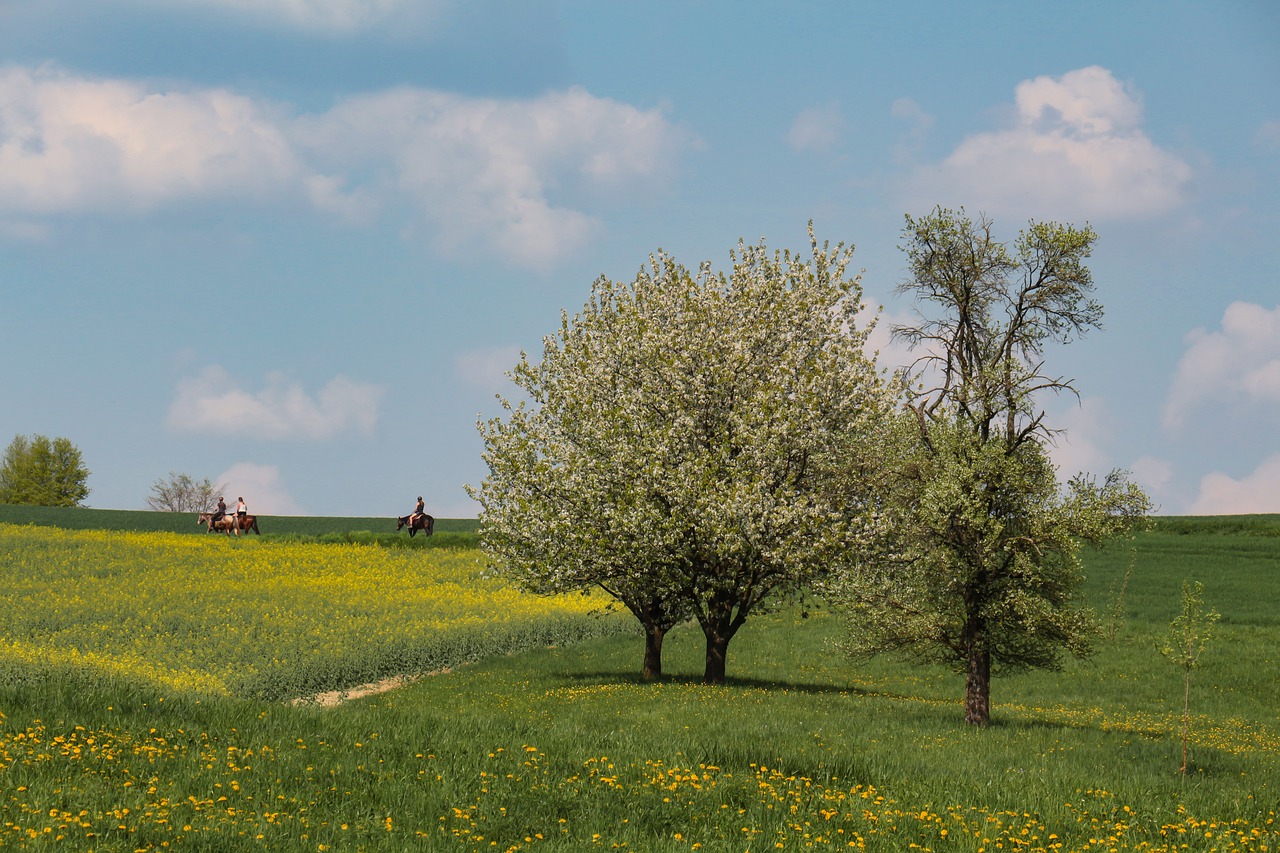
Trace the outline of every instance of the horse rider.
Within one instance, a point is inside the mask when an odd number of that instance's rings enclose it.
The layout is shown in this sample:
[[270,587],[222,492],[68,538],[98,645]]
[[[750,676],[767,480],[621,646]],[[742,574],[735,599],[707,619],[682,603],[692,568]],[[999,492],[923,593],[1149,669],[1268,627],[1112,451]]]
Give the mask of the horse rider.
[[247,515],[247,505],[243,497],[237,497],[237,504],[235,513],[238,519],[243,520]]
[[227,507],[223,497],[219,496],[215,509],[212,516],[211,522],[215,523],[222,519],[226,515]]
[[418,520],[418,519],[425,515],[425,505],[422,496],[418,496],[414,511],[409,515],[409,524],[411,528]]

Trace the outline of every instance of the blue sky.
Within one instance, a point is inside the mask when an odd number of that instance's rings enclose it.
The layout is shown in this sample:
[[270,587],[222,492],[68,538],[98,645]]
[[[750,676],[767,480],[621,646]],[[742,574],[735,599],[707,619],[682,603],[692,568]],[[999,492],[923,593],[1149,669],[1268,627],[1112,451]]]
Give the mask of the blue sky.
[[[476,418],[494,414],[505,371],[585,301],[594,278],[630,279],[654,249],[723,267],[739,239],[803,249],[810,218],[820,238],[855,244],[868,300],[884,307],[883,329],[912,310],[892,292],[903,276],[902,219],[942,204],[988,214],[1006,240],[1030,219],[1090,223],[1100,235],[1092,262],[1105,329],[1048,354],[1050,370],[1074,380],[1082,399],[1046,400],[1053,424],[1067,431],[1053,453],[1064,473],[1129,468],[1169,515],[1280,511],[1280,5],[1273,2],[992,3],[520,2],[392,0],[0,0],[0,440],[37,433],[71,438],[91,468],[89,506],[141,510],[152,484],[172,471],[214,479],[262,514],[387,515],[408,513],[419,493],[441,518],[476,514],[462,487],[485,476]],[[887,366],[905,355],[881,340]]]

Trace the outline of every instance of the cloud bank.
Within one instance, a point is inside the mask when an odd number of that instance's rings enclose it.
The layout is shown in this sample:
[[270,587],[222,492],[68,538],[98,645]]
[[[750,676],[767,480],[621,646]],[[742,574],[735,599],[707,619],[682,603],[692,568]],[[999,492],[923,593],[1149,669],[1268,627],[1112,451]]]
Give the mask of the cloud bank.
[[494,247],[513,264],[544,268],[577,249],[601,226],[583,206],[603,197],[619,197],[666,179],[687,139],[658,109],[645,110],[573,88],[528,99],[470,98],[445,92],[407,88],[348,98],[321,114],[295,116],[289,109],[222,89],[166,89],[135,81],[77,76],[51,67],[0,69],[0,216],[14,219],[125,212],[143,213],[177,203],[232,199],[307,206],[358,221],[384,212],[425,222],[437,244],[446,247]]
[[1238,480],[1219,472],[1208,474],[1201,479],[1199,494],[1187,513],[1194,515],[1208,515],[1270,513],[1280,513],[1280,453],[1267,458],[1252,474]]
[[76,77],[49,69],[8,68],[0,71],[0,214],[50,214],[76,212],[142,211],[185,198],[252,197],[281,190],[303,171],[278,120],[266,107],[223,89],[177,92],[158,92],[131,81]]
[[1139,218],[1166,213],[1181,205],[1192,173],[1190,166],[1175,155],[1158,147],[1142,130],[1142,105],[1139,93],[1117,81],[1108,69],[1090,66],[1057,77],[1041,76],[1017,84],[1009,122],[1005,128],[968,137],[944,161],[919,169],[910,179],[908,191],[914,207],[934,204],[940,196],[991,214],[1035,215],[1071,219]]
[[179,431],[272,440],[304,439],[326,440],[347,432],[370,435],[379,419],[378,407],[385,389],[339,376],[329,381],[313,396],[280,373],[267,374],[265,388],[255,393],[241,388],[224,368],[214,365],[205,368],[197,376],[180,381],[168,415],[168,426]]
[[1225,309],[1220,328],[1212,331],[1199,328],[1186,335],[1187,349],[1179,362],[1163,412],[1163,425],[1170,430],[1180,429],[1191,413],[1215,404],[1251,404],[1280,405],[1280,304],[1273,309],[1246,302],[1234,302]]
[[619,193],[665,177],[684,139],[658,110],[645,111],[574,88],[528,100],[468,98],[448,93],[407,88],[344,100],[328,113],[300,121],[298,137],[311,149],[315,159],[346,175],[376,169],[368,183],[381,197],[405,199],[433,224],[436,242],[447,248],[470,244],[478,239],[531,266],[546,266],[582,245],[600,224],[587,213],[553,198]]

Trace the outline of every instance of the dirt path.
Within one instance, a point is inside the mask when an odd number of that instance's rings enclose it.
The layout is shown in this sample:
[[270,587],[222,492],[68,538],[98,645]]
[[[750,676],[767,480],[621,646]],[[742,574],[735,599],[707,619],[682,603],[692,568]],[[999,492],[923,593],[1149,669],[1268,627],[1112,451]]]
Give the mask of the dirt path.
[[[347,701],[386,692],[416,682],[425,676],[421,675],[409,675],[407,676],[397,676],[340,690],[331,691],[297,698],[290,702],[294,705],[316,705],[327,708],[337,706]],[[426,674],[433,675],[448,673],[450,669],[446,668]]]

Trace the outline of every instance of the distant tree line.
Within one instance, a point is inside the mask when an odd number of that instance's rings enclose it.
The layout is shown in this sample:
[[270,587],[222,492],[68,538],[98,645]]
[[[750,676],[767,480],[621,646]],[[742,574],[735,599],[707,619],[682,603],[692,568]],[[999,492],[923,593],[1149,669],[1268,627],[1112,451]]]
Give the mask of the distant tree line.
[[51,439],[43,435],[26,436],[19,434],[7,446],[0,467],[0,503],[62,507],[79,507],[91,491],[86,483],[90,473],[84,464],[80,450],[67,438],[59,437]]
[[[81,451],[66,437],[51,438],[38,434],[29,436],[18,434],[8,445],[0,462],[0,504],[60,507],[80,507],[90,492],[87,482],[90,472],[84,463]],[[207,478],[198,480],[185,473],[171,472],[167,478],[157,479],[146,501],[148,509],[170,512],[201,512],[212,510],[222,487]]]

